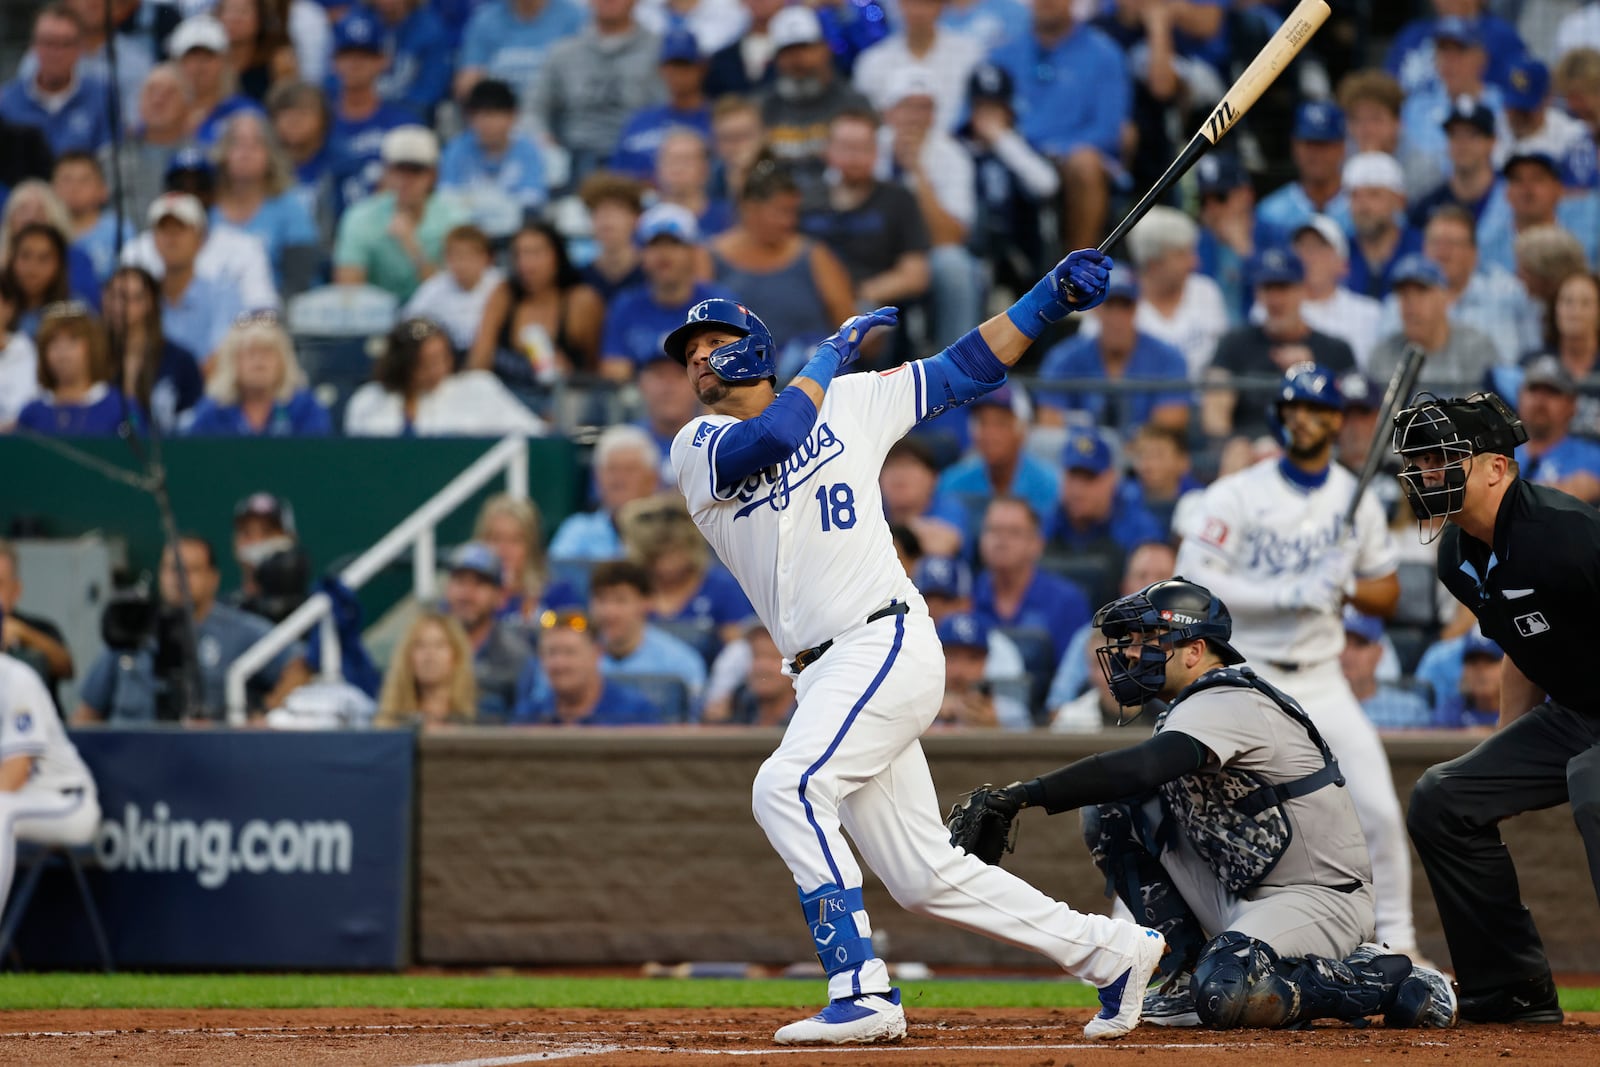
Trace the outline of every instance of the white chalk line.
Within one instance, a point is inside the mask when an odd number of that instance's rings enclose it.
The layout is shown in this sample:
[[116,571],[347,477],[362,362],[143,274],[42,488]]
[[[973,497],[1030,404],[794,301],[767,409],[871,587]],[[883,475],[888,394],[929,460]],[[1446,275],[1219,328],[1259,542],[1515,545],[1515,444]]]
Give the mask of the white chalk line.
[[1108,1042],[1081,1042],[1067,1044],[984,1045],[956,1045],[890,1044],[769,1047],[746,1049],[691,1048],[677,1046],[635,1046],[614,1044],[576,1045],[544,1052],[423,1064],[414,1067],[510,1067],[521,1064],[604,1055],[639,1053],[681,1056],[727,1056],[736,1057],[815,1054],[825,1051],[829,1056],[853,1053],[878,1055],[897,1052],[922,1054],[960,1052],[1018,1052],[1061,1051],[1065,1052],[1159,1050],[1237,1049],[1257,1047],[1255,1042],[1124,1044]]
[[[0,1031],[0,1039],[81,1038],[134,1035],[173,1036],[210,1035],[236,1037],[374,1036],[419,1032],[504,1031],[506,1036],[521,1039],[559,1039],[586,1031],[568,1029],[560,1031],[526,1029],[512,1019],[499,1022],[355,1024],[323,1025],[313,1024],[239,1027],[232,1026],[165,1028],[10,1031]],[[941,1024],[929,1025],[931,1033],[950,1033],[973,1030],[1027,1033],[1066,1028],[1028,1024]],[[745,1030],[708,1030],[700,1028],[666,1029],[646,1023],[629,1023],[629,1028],[646,1029],[653,1035],[681,1034],[692,1038],[749,1036]],[[611,1030],[589,1032],[610,1034]]]

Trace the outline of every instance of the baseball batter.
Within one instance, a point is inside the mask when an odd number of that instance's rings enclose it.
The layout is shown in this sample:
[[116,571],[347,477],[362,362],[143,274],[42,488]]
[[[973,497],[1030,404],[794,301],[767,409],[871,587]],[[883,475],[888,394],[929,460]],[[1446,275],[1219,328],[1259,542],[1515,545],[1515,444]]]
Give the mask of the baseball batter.
[[1215,591],[1233,610],[1235,643],[1261,677],[1296,698],[1326,739],[1344,770],[1371,856],[1376,894],[1377,938],[1397,951],[1417,958],[1411,906],[1409,857],[1397,798],[1382,743],[1345,681],[1338,659],[1345,640],[1340,612],[1347,601],[1366,614],[1389,617],[1399,601],[1398,554],[1377,501],[1368,493],[1358,506],[1353,530],[1344,529],[1343,517],[1355,488],[1355,475],[1330,461],[1342,421],[1342,398],[1331,372],[1305,362],[1288,370],[1273,409],[1286,454],[1218,480],[1206,492],[1179,551],[1177,571]]
[[1374,916],[1370,862],[1344,777],[1321,734],[1294,700],[1256,675],[1230,643],[1232,624],[1227,606],[1201,585],[1176,577],[1160,581],[1102,607],[1093,623],[1106,642],[1096,652],[1110,692],[1121,707],[1143,709],[1152,699],[1166,702],[1151,738],[997,790],[984,786],[950,816],[954,839],[978,857],[996,861],[1021,807],[1041,807],[1051,814],[1082,808],[1089,845],[1111,888],[1139,920],[1162,932],[1172,950],[1161,968],[1173,991],[1146,997],[1144,1019],[1159,1025],[1208,1025],[1214,1028],[1295,1026],[1326,1017],[1351,1021],[1382,1013],[1388,1026],[1452,1026],[1457,1009],[1445,976],[1371,944]]
[[[868,330],[897,322],[891,307],[846,321],[780,394],[774,388],[777,352],[759,317],[731,300],[698,303],[665,343],[713,414],[692,420],[673,441],[671,462],[696,523],[740,583],[796,676],[797,709],[777,749],[758,771],[753,788],[753,813],[796,880],[802,909],[828,980],[830,1002],[819,1014],[779,1029],[774,1039],[785,1044],[891,1041],[905,1035],[905,1017],[884,962],[874,954],[859,869],[842,829],[902,906],[1040,952],[1101,989],[1102,1010],[1084,1029],[1089,1038],[1119,1038],[1138,1024],[1145,988],[1166,947],[1159,934],[1108,917],[1079,914],[1017,878],[951,847],[919,738],[937,716],[943,693],[943,654],[926,606],[896,557],[878,488],[880,468],[889,447],[915,424],[996,388],[1044,325],[1103,300],[1112,262],[1096,250],[1073,252],[1012,307],[935,356],[884,372],[835,377],[853,361]],[[1069,284],[1087,297],[1072,303]]]
[[92,837],[101,817],[93,780],[64,731],[55,704],[34,670],[9,655],[0,654],[0,914],[4,913],[15,870],[16,843],[21,840],[50,844],[86,844]]

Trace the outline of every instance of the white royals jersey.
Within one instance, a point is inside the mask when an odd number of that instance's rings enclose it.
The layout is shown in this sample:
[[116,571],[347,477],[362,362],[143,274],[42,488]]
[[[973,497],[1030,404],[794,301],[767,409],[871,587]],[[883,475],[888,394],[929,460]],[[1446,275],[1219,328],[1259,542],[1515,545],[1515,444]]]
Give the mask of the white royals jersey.
[[43,683],[29,666],[8,655],[0,654],[0,762],[21,754],[35,758],[32,776],[24,789],[43,789],[92,788],[92,780],[76,749],[66,735],[53,701]]
[[836,378],[827,389],[812,432],[787,461],[751,475],[729,492],[718,492],[712,469],[723,432],[740,421],[729,415],[707,415],[692,420],[676,435],[671,450],[672,466],[695,523],[740,584],[786,659],[863,623],[867,616],[896,599],[922,606],[921,598],[899,561],[884,513],[878,478],[887,450],[927,413],[922,367],[914,362],[886,372],[852,374]]
[[[1205,586],[1210,575],[1219,587],[1246,583],[1246,593],[1231,603],[1223,596],[1233,618],[1233,644],[1247,659],[1307,665],[1337,657],[1345,645],[1341,612],[1284,612],[1273,607],[1275,593],[1325,564],[1330,547],[1339,540],[1340,526],[1357,481],[1354,474],[1335,463],[1321,486],[1311,490],[1290,482],[1279,470],[1277,459],[1268,459],[1221,479],[1205,491],[1185,531],[1177,562],[1177,572]],[[1379,505],[1371,491],[1364,493],[1355,518],[1355,549],[1351,573],[1337,576],[1339,580],[1380,578],[1397,571],[1398,551]]]

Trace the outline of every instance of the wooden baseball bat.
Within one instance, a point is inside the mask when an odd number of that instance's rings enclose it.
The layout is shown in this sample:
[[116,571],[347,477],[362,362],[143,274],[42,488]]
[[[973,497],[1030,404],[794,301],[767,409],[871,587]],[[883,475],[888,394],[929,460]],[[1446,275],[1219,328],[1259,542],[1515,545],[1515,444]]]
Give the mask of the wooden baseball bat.
[[1372,441],[1343,519],[1344,529],[1352,529],[1361,499],[1375,477],[1382,462],[1391,453],[1384,443],[1386,435],[1391,434],[1393,421],[1403,405],[1408,404],[1415,391],[1418,378],[1426,353],[1417,345],[1408,345],[1387,387]]
[[1268,87],[1278,78],[1330,16],[1331,10],[1326,0],[1302,0],[1227,92],[1178,157],[1144,196],[1097,247],[1103,253],[1114,247],[1165,193],[1252,108]]

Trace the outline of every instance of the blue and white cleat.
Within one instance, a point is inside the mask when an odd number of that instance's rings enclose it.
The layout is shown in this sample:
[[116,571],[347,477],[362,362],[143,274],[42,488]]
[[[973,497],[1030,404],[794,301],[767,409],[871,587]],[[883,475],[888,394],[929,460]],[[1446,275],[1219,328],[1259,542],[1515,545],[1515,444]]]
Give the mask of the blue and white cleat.
[[1116,981],[1098,991],[1102,1009],[1084,1028],[1084,1037],[1097,1040],[1111,1040],[1125,1036],[1136,1028],[1140,1021],[1146,991],[1163,955],[1167,951],[1165,940],[1158,931],[1145,928],[1136,948],[1132,965]]
[[774,1039],[777,1044],[861,1044],[894,1042],[904,1037],[907,1029],[905,1015],[900,1002],[900,991],[896,988],[885,994],[866,994],[834,1000],[819,1013],[807,1019],[784,1026],[776,1032]]

